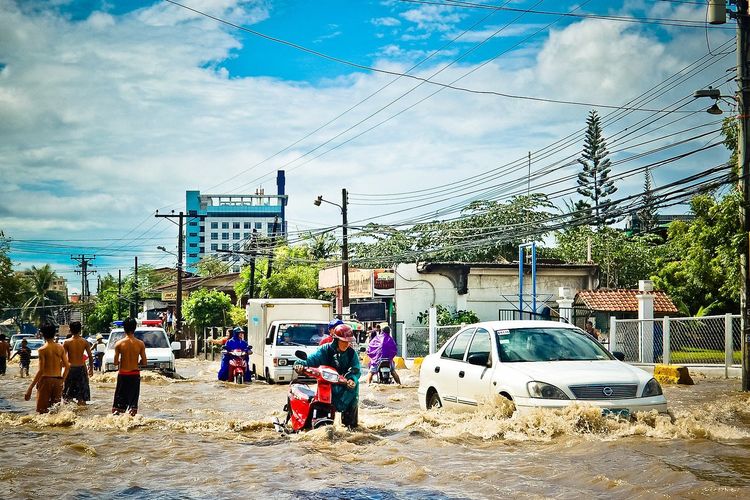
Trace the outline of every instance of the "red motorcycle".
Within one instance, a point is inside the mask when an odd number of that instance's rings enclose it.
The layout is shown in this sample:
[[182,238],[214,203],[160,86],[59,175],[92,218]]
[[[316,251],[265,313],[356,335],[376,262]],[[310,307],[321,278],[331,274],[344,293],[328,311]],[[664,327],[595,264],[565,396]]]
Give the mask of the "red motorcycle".
[[228,380],[231,380],[240,385],[244,384],[245,380],[245,375],[247,368],[247,363],[245,358],[246,352],[238,349],[236,350],[228,351],[227,354],[229,358]]
[[[286,420],[283,424],[275,418],[274,425],[278,432],[297,432],[301,430],[308,430],[332,424],[335,418],[336,410],[332,402],[332,384],[347,384],[347,379],[338,373],[335,368],[325,365],[318,367],[305,367],[300,376],[313,379],[318,383],[315,391],[305,384],[299,383],[291,383],[286,404],[284,409],[287,413]],[[307,359],[307,354],[302,351],[296,351],[295,355],[300,359]]]

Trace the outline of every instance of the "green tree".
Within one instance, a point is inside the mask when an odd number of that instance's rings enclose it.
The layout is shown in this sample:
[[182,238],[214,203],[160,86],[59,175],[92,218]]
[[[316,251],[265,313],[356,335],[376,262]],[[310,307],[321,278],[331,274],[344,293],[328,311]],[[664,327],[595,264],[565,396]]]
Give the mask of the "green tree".
[[584,148],[581,156],[578,161],[582,167],[582,171],[578,175],[578,193],[591,200],[595,226],[601,227],[613,223],[614,219],[608,216],[610,209],[608,196],[617,191],[614,181],[608,178],[611,168],[606,142],[603,136],[600,120],[596,111],[592,110],[587,120],[587,129],[584,141]]
[[246,312],[244,308],[235,306],[232,306],[230,310],[230,317],[232,325],[237,325],[242,326],[247,324]]
[[642,197],[642,202],[643,208],[637,212],[638,219],[640,224],[640,233],[649,233],[658,227],[658,215],[656,205],[656,198],[652,189],[652,177],[650,171],[647,166],[644,173],[645,177],[644,184],[644,191]]
[[260,296],[272,298],[319,298],[321,294],[318,289],[318,273],[322,266],[313,259],[308,247],[303,245],[297,246],[280,245],[275,249],[273,267],[270,278],[262,277],[260,284]]
[[202,257],[196,266],[197,274],[201,277],[207,278],[221,275],[227,273],[230,267],[228,264],[217,257],[212,255],[209,255]]
[[245,297],[255,298],[259,296],[260,284],[267,272],[268,260],[264,258],[256,258],[254,286],[255,289],[252,297],[250,297],[251,273],[251,266],[243,266],[240,271],[240,276],[234,287],[235,293],[239,304],[241,304],[242,298]]
[[[108,274],[101,280],[99,292],[92,300],[80,306],[85,320],[85,328],[87,332],[93,333],[106,331],[113,321],[120,319],[118,316],[118,288],[117,279]],[[121,309],[120,314],[129,314],[129,304],[125,301],[121,299],[120,304]]]
[[329,233],[309,233],[303,237],[312,258],[319,260],[325,260],[340,255],[340,243],[333,234]]
[[230,312],[232,306],[230,297],[226,294],[217,290],[199,289],[190,295],[183,305],[183,315],[187,323],[202,328],[208,326],[226,326],[231,319]]
[[22,282],[13,270],[12,262],[9,256],[9,244],[2,231],[0,231],[0,308],[6,308],[20,306],[19,296],[22,286]]
[[[481,321],[474,311],[466,310],[459,310],[453,311],[443,305],[437,304],[436,306],[436,317],[438,326],[446,326],[459,325],[463,323],[469,324]],[[429,309],[419,313],[417,319],[420,324],[427,324],[429,321]]]
[[68,299],[61,293],[51,289],[57,275],[48,263],[41,267],[32,266],[29,270],[25,271],[23,277],[23,290],[22,294],[26,299],[23,305],[23,318],[39,323],[43,323],[52,319],[54,315],[50,306],[59,305],[64,304]]

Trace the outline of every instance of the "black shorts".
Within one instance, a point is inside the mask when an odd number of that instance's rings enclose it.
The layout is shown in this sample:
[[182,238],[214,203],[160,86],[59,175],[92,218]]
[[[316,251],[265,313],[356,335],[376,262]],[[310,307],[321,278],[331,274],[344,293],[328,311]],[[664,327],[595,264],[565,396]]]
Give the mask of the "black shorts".
[[119,414],[128,412],[133,416],[137,414],[140,389],[140,374],[126,375],[122,374],[118,374],[112,410],[112,413]]

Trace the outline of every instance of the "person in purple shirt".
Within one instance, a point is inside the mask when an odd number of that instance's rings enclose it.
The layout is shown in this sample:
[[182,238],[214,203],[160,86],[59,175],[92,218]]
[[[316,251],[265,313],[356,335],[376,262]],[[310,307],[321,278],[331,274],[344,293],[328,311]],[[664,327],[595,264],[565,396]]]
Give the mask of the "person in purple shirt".
[[367,384],[371,383],[373,375],[377,372],[377,366],[381,360],[386,359],[391,360],[391,372],[393,377],[397,384],[401,384],[400,378],[395,370],[395,366],[392,359],[397,355],[398,351],[397,344],[390,334],[390,326],[384,326],[379,334],[369,342],[367,349],[367,355],[370,360],[370,367],[367,379]]

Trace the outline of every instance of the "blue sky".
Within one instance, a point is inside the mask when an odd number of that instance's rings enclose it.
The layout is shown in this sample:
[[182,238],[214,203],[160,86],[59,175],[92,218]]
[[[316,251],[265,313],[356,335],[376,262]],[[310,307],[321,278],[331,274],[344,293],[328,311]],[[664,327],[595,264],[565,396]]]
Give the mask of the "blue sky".
[[[157,245],[175,248],[175,226],[152,217],[155,210],[184,209],[184,190],[247,192],[260,185],[272,190],[275,168],[287,170],[290,230],[303,231],[337,223],[337,211],[312,207],[311,199],[320,194],[335,200],[343,186],[352,192],[351,220],[396,221],[400,216],[379,216],[398,209],[406,216],[430,215],[442,204],[374,204],[368,194],[406,191],[443,185],[456,203],[469,203],[473,194],[449,186],[542,149],[581,128],[591,107],[541,103],[448,90],[411,80],[351,68],[228,27],[168,3],[152,1],[0,1],[0,176],[0,230],[13,239],[13,257],[20,267],[50,262],[75,285],[71,253],[95,253],[102,273],[130,269],[134,255],[153,265],[173,265],[173,258],[156,250]],[[641,106],[650,110],[670,106],[712,82],[731,94],[731,41],[733,24],[709,30],[710,56],[705,29],[618,22],[502,11],[489,16],[487,10],[396,1],[183,0],[185,4],[245,27],[356,63],[402,73],[440,47],[449,45],[409,74],[472,89],[596,104],[621,105],[705,56],[707,62]],[[674,147],[613,168],[616,173],[711,143],[716,133],[676,146],[679,141],[718,128],[709,114],[676,114],[649,123],[638,140],[626,134],[650,113],[641,109],[605,125],[605,137],[612,137],[613,160],[621,160],[663,145]],[[701,21],[704,6],[684,2],[591,0],[582,2],[510,1],[507,7],[585,13]],[[716,148],[653,171],[656,186],[724,161],[727,152]],[[575,140],[565,150],[533,159],[533,172],[541,172],[581,149]],[[526,167],[511,170],[481,188],[501,190],[526,175]],[[637,175],[618,182],[622,197],[639,191],[644,179]],[[550,175],[539,174],[531,188],[551,193]],[[683,103],[681,110],[701,110],[711,103]],[[551,178],[574,173],[574,166],[555,171]]]

